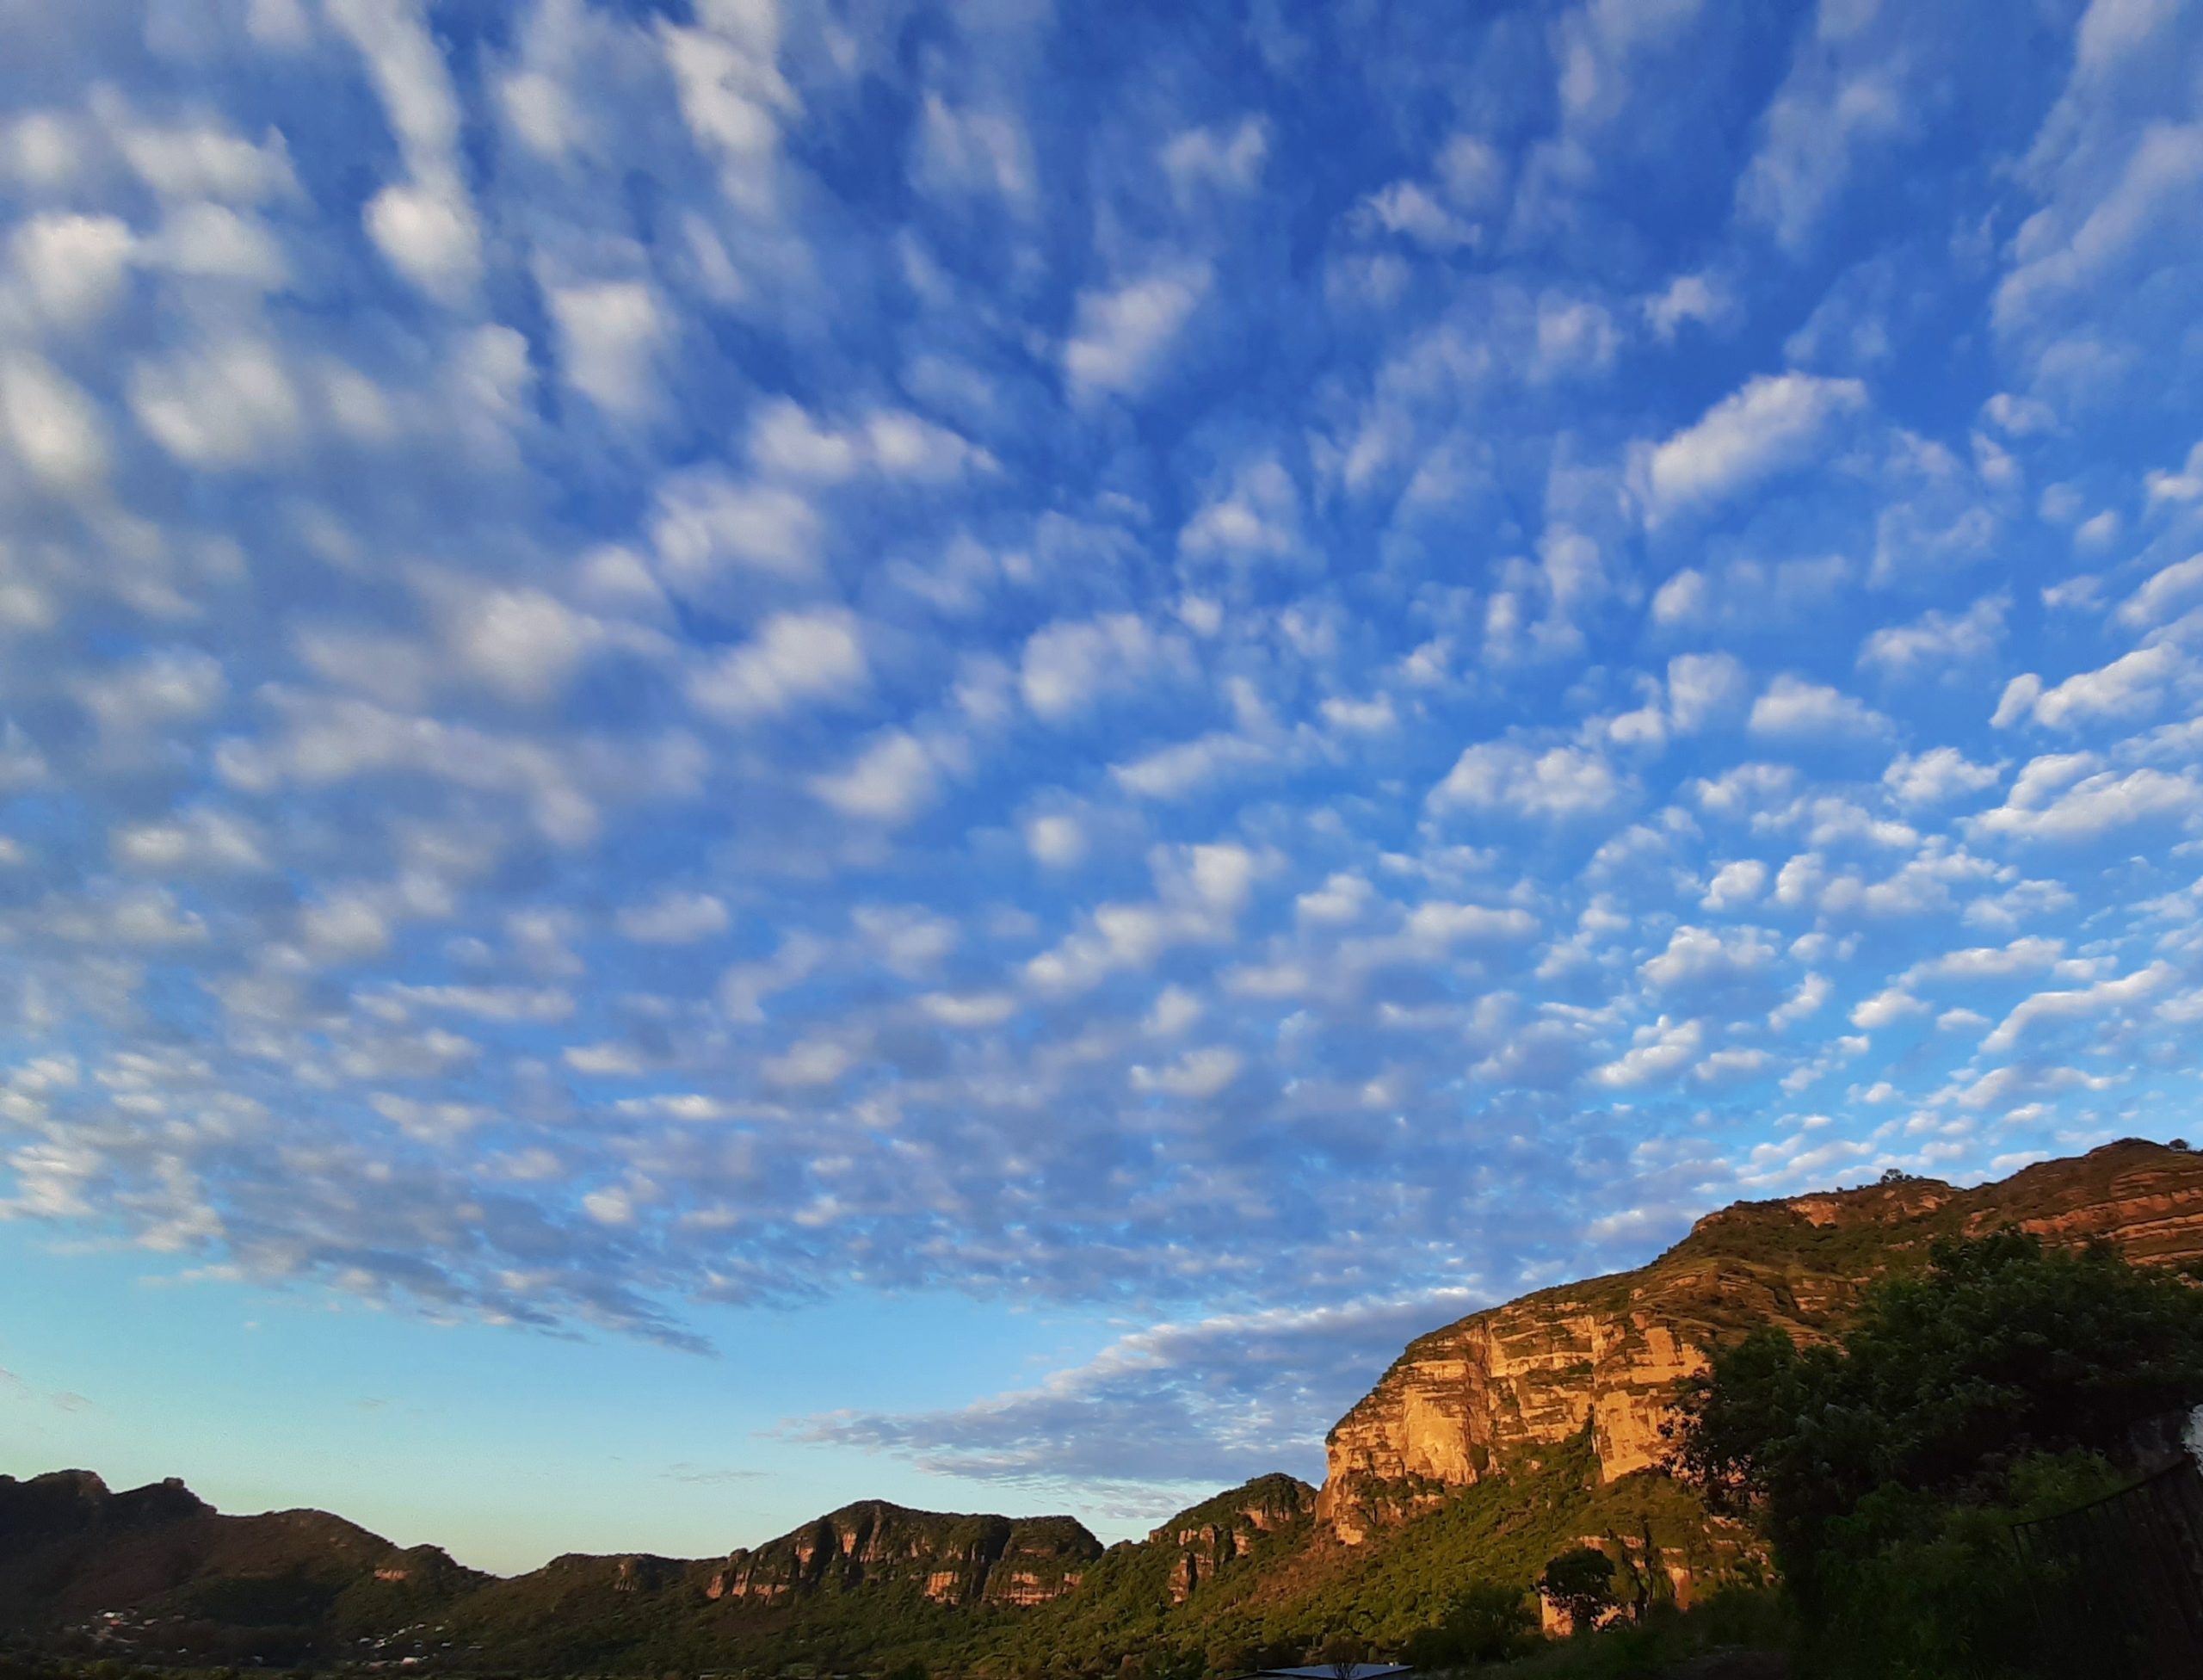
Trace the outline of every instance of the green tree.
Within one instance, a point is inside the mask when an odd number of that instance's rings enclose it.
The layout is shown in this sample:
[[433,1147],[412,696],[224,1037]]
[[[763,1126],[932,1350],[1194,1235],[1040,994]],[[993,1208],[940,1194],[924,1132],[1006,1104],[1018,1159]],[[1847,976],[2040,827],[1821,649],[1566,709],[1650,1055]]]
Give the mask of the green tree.
[[1445,1669],[1472,1664],[1503,1661],[1521,1652],[1533,1639],[1538,1627],[1537,1614],[1523,1591],[1490,1582],[1472,1582],[1449,1602],[1437,1622],[1412,1634],[1402,1652],[1402,1660],[1417,1669]]
[[1717,1355],[1709,1371],[1688,1386],[1672,1431],[1672,1467],[1720,1507],[1754,1516],[1771,1541],[1823,1672],[1846,1675],[2010,1675],[2038,1672],[2033,1589],[2009,1542],[2010,1522],[2074,1507],[2117,1485],[2112,1466],[2146,1426],[2203,1402],[2203,1289],[2176,1273],[2133,1268],[2108,1249],[2046,1251],[2036,1238],[2009,1230],[1981,1239],[1937,1244],[1923,1275],[1876,1285],[1838,1344],[1799,1349],[1780,1331],[1762,1330]]
[[1570,1616],[1572,1633],[1583,1634],[1594,1627],[1601,1615],[1615,1605],[1614,1565],[1603,1551],[1589,1547],[1577,1547],[1549,1559],[1538,1584],[1539,1591]]
[[1329,1666],[1337,1680],[1351,1680],[1357,1667],[1367,1658],[1367,1644],[1360,1635],[1348,1632],[1331,1634],[1324,1641],[1318,1655],[1318,1661]]
[[1811,1613],[1835,1522],[1847,1522],[1854,1542],[1876,1543],[1853,1519],[1867,1497],[1886,1488],[1885,1527],[1925,1513],[1918,1500],[1993,1502],[2012,1466],[2030,1455],[2119,1452],[2139,1425],[2203,1401],[2203,1293],[2176,1275],[2133,1268],[2108,1249],[2046,1251],[2036,1238],[2009,1230],[1980,1239],[1936,1244],[1925,1275],[1878,1284],[1839,1345],[1799,1349],[1779,1330],[1761,1330],[1716,1356],[1710,1371],[1687,1386],[1673,1430],[1673,1466],[1719,1505],[1755,1512],[1774,1543],[1778,1563]]

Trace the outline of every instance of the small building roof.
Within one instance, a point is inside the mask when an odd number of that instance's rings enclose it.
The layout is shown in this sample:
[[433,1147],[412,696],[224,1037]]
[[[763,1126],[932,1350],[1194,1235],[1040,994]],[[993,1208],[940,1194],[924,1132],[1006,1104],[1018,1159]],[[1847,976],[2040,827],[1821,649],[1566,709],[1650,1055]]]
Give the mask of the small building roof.
[[[1318,1664],[1307,1665],[1269,1668],[1254,1671],[1237,1680],[1339,1680],[1342,1671],[1336,1665]],[[1345,1680],[1392,1680],[1393,1677],[1410,1676],[1415,1671],[1408,1665],[1367,1662],[1353,1664],[1345,1672]]]

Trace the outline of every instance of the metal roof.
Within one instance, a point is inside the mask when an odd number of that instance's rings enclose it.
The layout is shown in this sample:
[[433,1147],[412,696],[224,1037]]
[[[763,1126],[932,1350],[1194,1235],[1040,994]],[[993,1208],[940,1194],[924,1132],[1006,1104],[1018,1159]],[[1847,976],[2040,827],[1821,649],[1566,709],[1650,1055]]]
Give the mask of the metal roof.
[[[1335,1665],[1318,1664],[1308,1665],[1262,1669],[1237,1677],[1237,1680],[1340,1680],[1341,1670]],[[1377,1663],[1356,1663],[1347,1672],[1345,1680],[1390,1680],[1391,1677],[1410,1675],[1415,1671],[1407,1665]]]

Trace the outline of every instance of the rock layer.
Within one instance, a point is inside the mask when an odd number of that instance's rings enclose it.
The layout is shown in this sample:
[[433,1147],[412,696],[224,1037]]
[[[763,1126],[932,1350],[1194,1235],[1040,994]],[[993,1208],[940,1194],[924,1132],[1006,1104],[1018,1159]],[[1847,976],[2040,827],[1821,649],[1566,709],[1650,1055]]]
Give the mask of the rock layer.
[[1875,1276],[1922,1263],[1933,1239],[2015,1224],[2054,1243],[2108,1240],[2138,1263],[2170,1264],[2203,1258],[2203,1155],[2130,1140],[1967,1190],[1925,1178],[1731,1207],[1700,1219],[1683,1241],[1641,1269],[1543,1291],[1472,1315],[1417,1339],[1327,1436],[1327,1476],[1317,1514],[1350,1545],[1510,1463],[1535,1461],[1540,1453],[1589,1425],[1602,1475],[1610,1479],[1655,1464],[1676,1381],[1703,1368],[1710,1348],[1756,1324],[1776,1323],[1804,1338],[1824,1333]]

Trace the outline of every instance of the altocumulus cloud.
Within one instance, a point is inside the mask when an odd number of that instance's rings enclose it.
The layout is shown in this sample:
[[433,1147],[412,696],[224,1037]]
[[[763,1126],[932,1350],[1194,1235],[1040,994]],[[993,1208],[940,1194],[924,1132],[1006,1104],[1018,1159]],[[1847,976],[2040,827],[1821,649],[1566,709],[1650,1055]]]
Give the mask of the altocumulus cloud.
[[411,1],[85,3],[14,29],[0,75],[0,1213],[146,1251],[149,1264],[540,1330],[643,1336],[702,1352],[728,1309],[925,1289],[1060,1304],[1141,1328],[1033,1387],[941,1411],[791,1424],[972,1477],[1081,1482],[1126,1505],[1268,1464],[1325,1421],[1407,1332],[1532,1283],[1638,1258],[1711,1202],[1898,1167],[1964,1177],[2123,1133],[2191,1129],[2203,949],[2190,934],[2203,825],[2203,488],[2194,300],[2203,295],[2197,11],[2099,0],[1989,78],[1970,49],[2001,9],[1793,5],[1749,26],[1781,66],[1774,90],[1706,79],[1743,24],[1703,9],[1563,5],[1531,36],[1441,8],[1265,9],[1194,35],[1167,14],[1127,18],[1103,52],[1046,14],[528,0],[497,17]]

